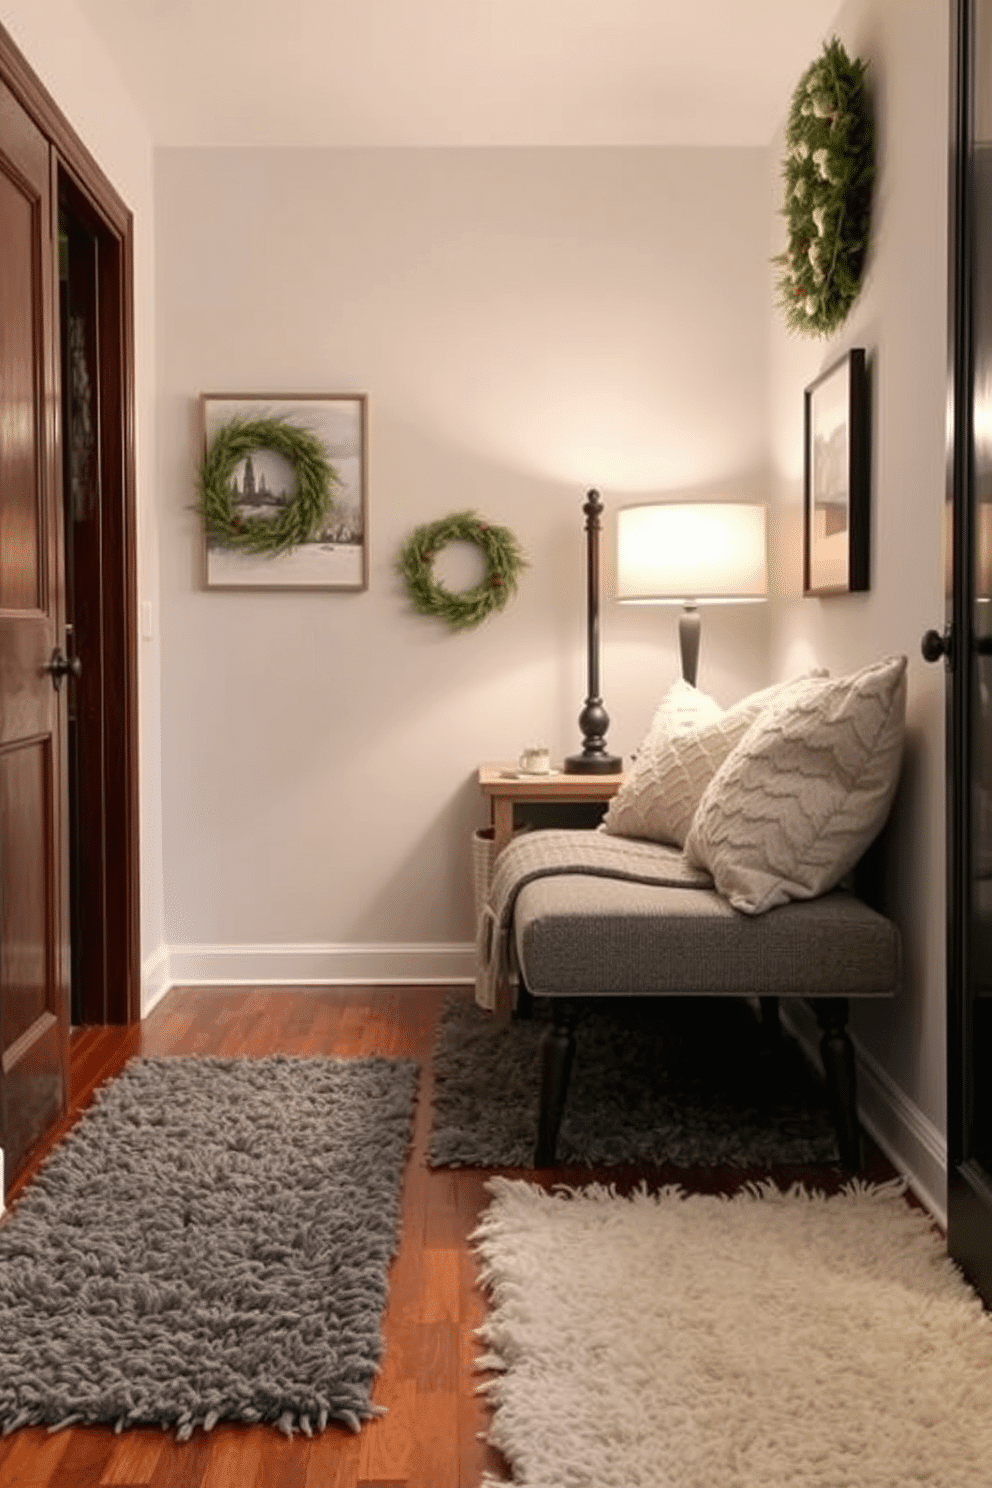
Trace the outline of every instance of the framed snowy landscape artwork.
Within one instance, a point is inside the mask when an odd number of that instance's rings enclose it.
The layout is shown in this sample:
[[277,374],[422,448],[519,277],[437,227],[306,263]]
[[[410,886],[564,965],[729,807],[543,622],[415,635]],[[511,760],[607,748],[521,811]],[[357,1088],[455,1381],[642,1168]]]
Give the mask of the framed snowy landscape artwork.
[[[290,447],[285,453],[260,439],[258,447],[238,452],[225,485],[222,531],[216,520],[206,525],[205,581],[208,588],[239,588],[364,590],[368,583],[366,442],[367,438],[367,400],[365,394],[268,396],[249,394],[211,394],[201,397],[205,455],[238,425],[269,427],[272,420],[289,435],[280,441]],[[304,539],[283,545],[278,551],[251,551],[245,534],[274,532],[298,511],[308,532]],[[292,457],[297,447],[319,452],[330,466],[330,475],[312,477],[312,465]],[[323,511],[315,526],[308,526],[314,500]],[[326,499],[320,499],[321,488],[326,486]]]

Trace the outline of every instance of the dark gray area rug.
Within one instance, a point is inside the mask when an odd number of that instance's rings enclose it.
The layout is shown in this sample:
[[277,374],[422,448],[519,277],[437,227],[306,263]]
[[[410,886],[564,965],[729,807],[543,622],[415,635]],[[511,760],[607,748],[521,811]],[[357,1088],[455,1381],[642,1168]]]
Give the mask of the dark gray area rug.
[[389,1264],[396,1244],[403,1173],[410,1140],[418,1068],[411,1060],[274,1057],[259,1059],[177,1058],[135,1060],[98,1092],[95,1103],[54,1153],[0,1228],[0,1423],[6,1432],[28,1423],[161,1423],[183,1439],[222,1420],[276,1423],[283,1432],[318,1432],[334,1419],[355,1430],[375,1413],[369,1394],[382,1355],[381,1325]]
[[[557,1164],[596,1166],[631,1164],[751,1167],[834,1162],[839,1155],[823,1087],[795,1042],[785,1034],[771,1052],[749,1003],[739,999],[636,999],[580,1002],[576,1053],[557,1150]],[[455,994],[443,1008],[433,1054],[434,1084],[433,1119],[428,1160],[432,1166],[532,1167],[537,1126],[541,1044],[549,1017],[547,1004],[537,1003],[534,1020],[500,1025],[491,1014],[476,1008],[469,994]]]

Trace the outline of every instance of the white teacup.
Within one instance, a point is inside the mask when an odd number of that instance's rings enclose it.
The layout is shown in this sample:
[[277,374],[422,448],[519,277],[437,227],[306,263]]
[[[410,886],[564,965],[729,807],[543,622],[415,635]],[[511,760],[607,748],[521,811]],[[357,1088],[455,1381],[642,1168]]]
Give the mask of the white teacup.
[[521,771],[532,774],[545,774],[550,773],[551,768],[549,748],[545,745],[527,746],[520,754],[518,763]]

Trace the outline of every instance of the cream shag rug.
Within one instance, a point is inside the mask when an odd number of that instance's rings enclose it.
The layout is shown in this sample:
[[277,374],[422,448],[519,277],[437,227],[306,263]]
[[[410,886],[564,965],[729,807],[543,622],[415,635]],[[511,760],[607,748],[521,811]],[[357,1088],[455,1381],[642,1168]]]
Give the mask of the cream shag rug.
[[988,1488],[992,1480],[992,1320],[948,1258],[943,1240],[893,1183],[873,1188],[854,1182],[836,1197],[750,1185],[734,1197],[689,1196],[674,1188],[624,1199],[601,1187],[550,1194],[524,1182],[496,1178],[488,1185],[494,1197],[474,1236],[492,1311],[480,1334],[488,1349],[478,1366],[499,1371],[483,1388],[494,1410],[488,1439],[509,1460],[515,1484],[534,1488],[873,1488]]

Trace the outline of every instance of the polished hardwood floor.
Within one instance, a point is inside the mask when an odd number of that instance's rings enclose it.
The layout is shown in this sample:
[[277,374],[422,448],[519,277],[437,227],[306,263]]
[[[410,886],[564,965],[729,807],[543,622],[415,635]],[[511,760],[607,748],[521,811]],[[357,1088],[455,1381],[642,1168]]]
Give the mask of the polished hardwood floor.
[[[137,1429],[118,1436],[103,1427],[71,1428],[55,1434],[25,1427],[0,1442],[0,1488],[232,1488],[477,1488],[484,1470],[501,1472],[503,1463],[480,1439],[487,1417],[476,1391],[474,1330],[485,1314],[469,1237],[486,1202],[486,1171],[429,1169],[424,1161],[430,1120],[430,1051],[445,989],[393,988],[174,989],[144,1022],[131,1028],[95,1028],[77,1031],[72,1041],[71,1110],[44,1150],[48,1151],[87,1105],[95,1088],[135,1054],[206,1054],[262,1056],[270,1053],[352,1055],[378,1053],[413,1056],[423,1065],[413,1144],[406,1177],[400,1245],[392,1269],[384,1328],[386,1348],[374,1398],[389,1411],[354,1435],[334,1427],[317,1439],[287,1441],[270,1427],[220,1426],[181,1445],[159,1429]],[[734,1191],[742,1176],[730,1170],[630,1169],[603,1174],[571,1169],[517,1175],[548,1183],[606,1178],[626,1190],[643,1179],[653,1186],[673,1181],[695,1191]],[[835,1168],[776,1169],[770,1176],[784,1186],[797,1179],[833,1192],[845,1179]],[[865,1177],[882,1180],[895,1174],[875,1145],[867,1141]],[[7,1198],[12,1208],[46,1154],[38,1153]]]

